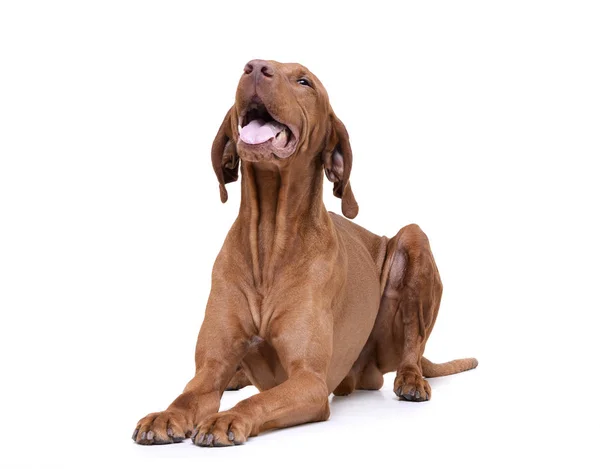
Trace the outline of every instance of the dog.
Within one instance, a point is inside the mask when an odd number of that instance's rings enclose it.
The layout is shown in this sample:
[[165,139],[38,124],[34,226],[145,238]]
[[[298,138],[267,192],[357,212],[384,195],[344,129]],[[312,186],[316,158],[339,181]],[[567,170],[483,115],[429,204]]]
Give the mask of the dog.
[[[237,180],[241,169],[241,200],[239,213],[214,264],[211,289],[195,352],[196,373],[182,392],[165,411],[150,414],[139,421],[132,437],[136,443],[150,445],[180,442],[189,437],[198,446],[228,446],[241,444],[262,431],[329,419],[329,394],[348,395],[356,389],[375,390],[382,388],[384,373],[395,371],[394,391],[399,399],[418,402],[430,400],[432,392],[425,378],[461,372],[477,367],[477,360],[470,357],[436,365],[422,356],[436,319],[443,289],[427,236],[415,223],[402,228],[393,238],[378,236],[350,221],[359,213],[350,182],[353,157],[347,130],[332,110],[325,87],[307,68],[299,64],[252,60],[245,67],[236,92],[235,103],[227,113],[212,144],[211,157],[223,204],[229,198],[225,185]],[[261,391],[226,411],[218,412],[222,392],[252,383]],[[323,174],[333,183],[333,194],[340,199],[344,217],[327,211],[323,202]]]

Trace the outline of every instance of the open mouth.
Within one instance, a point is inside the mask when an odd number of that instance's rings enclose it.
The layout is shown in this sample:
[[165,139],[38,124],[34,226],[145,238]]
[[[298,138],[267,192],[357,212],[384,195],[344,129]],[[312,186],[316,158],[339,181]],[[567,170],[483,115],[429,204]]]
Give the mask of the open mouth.
[[262,102],[252,102],[239,120],[240,124],[238,128],[241,141],[249,145],[259,145],[267,143],[272,149],[277,156],[284,158],[291,155],[296,138],[290,128],[284,124],[276,120],[267,110],[265,106]]

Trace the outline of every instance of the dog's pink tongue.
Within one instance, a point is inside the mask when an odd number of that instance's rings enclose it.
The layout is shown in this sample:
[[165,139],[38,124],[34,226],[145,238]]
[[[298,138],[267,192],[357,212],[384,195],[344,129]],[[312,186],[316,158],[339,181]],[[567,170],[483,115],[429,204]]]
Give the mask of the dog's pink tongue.
[[274,122],[270,122],[266,123],[260,119],[253,120],[242,128],[240,133],[240,137],[242,141],[248,144],[259,144],[267,141],[276,136],[277,128]]

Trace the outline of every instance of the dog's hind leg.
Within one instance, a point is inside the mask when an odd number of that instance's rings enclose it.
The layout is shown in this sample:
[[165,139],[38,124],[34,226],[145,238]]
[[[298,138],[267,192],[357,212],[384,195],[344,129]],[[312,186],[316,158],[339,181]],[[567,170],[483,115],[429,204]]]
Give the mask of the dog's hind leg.
[[394,391],[401,400],[418,401],[430,400],[431,388],[423,376],[422,359],[426,343],[436,319],[442,294],[442,284],[427,237],[419,227],[413,224],[402,228],[396,236],[389,241],[386,262],[389,266],[389,273],[382,297],[380,313],[389,314],[393,317],[391,333],[399,361],[394,387]]

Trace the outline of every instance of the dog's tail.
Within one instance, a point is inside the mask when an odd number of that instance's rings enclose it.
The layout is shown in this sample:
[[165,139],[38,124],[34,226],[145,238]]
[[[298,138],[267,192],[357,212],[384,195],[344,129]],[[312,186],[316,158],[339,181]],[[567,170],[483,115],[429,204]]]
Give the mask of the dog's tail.
[[462,372],[476,368],[478,365],[477,359],[471,358],[458,359],[439,364],[433,363],[423,356],[421,362],[424,377],[429,378],[445,376]]

